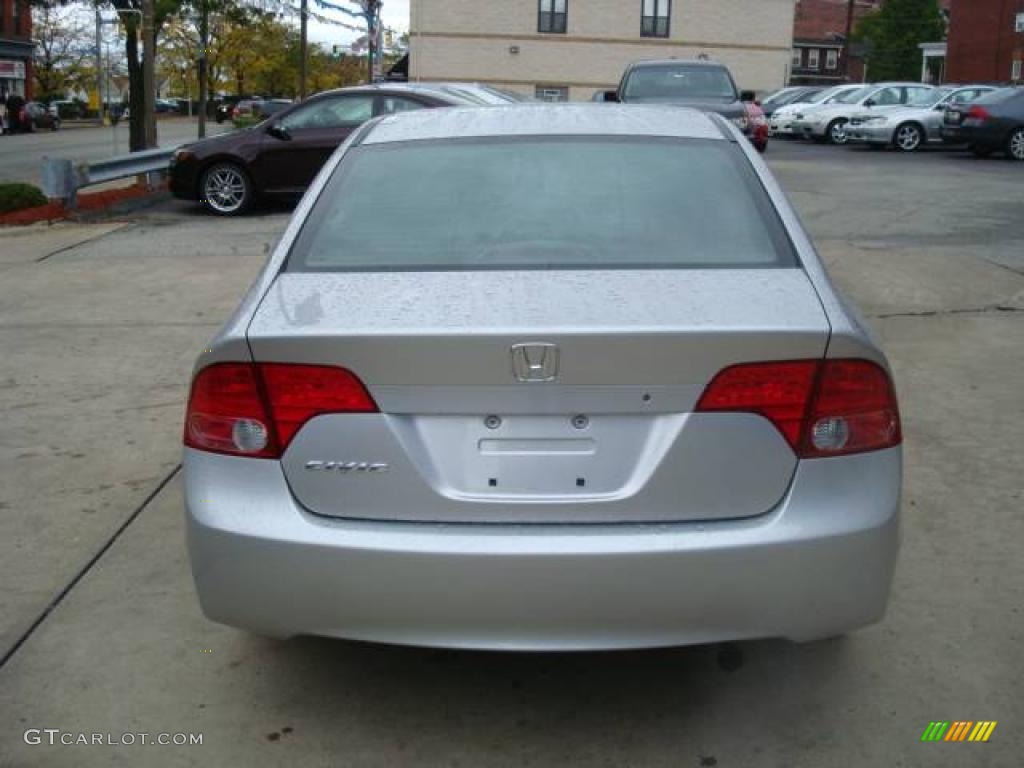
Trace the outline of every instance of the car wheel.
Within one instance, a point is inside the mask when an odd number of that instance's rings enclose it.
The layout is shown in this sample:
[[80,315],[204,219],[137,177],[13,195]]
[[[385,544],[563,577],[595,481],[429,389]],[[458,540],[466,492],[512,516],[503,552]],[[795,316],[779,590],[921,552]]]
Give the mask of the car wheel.
[[905,123],[897,127],[894,136],[894,143],[897,149],[906,152],[912,152],[917,150],[920,146],[923,140],[923,133],[921,127],[914,123]]
[[827,139],[831,144],[838,145],[845,145],[848,141],[848,136],[845,128],[846,120],[842,119],[837,119],[828,124],[826,135]]
[[245,211],[251,203],[253,195],[252,184],[247,174],[239,165],[229,162],[221,162],[213,165],[204,172],[201,183],[201,200],[208,209],[219,215],[236,215]]
[[1024,161],[1024,127],[1015,129],[1009,138],[1007,148],[1007,153],[1010,159],[1020,161]]

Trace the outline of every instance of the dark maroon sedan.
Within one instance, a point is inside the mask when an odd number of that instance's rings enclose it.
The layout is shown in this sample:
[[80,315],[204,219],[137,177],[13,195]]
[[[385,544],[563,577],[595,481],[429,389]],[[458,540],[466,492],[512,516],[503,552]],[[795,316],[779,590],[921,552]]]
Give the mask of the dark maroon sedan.
[[222,215],[240,214],[259,196],[297,196],[303,192],[332,153],[357,127],[373,117],[418,109],[451,106],[476,106],[513,101],[514,97],[486,87],[468,84],[424,83],[397,83],[339,89],[318,94],[277,113],[255,126],[183,146],[174,153],[170,166],[170,185],[174,196],[202,202],[209,210]]

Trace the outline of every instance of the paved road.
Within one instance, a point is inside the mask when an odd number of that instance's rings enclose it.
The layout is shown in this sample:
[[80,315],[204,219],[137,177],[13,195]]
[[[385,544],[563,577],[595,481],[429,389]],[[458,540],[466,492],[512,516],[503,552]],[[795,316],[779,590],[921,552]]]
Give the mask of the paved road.
[[[0,655],[18,647],[0,669],[0,766],[186,765],[707,766],[1019,766],[1024,740],[1024,667],[1019,660],[1024,631],[1024,526],[1020,443],[1024,418],[1024,228],[1024,166],[947,154],[902,156],[776,143],[767,155],[839,283],[861,308],[893,360],[907,434],[904,543],[887,618],[842,640],[803,645],[766,641],[642,653],[510,655],[403,649],[315,639],[272,642],[209,623],[198,613],[182,542],[179,442],[186,383],[193,356],[237,302],[288,218],[279,210],[225,223],[175,201],[126,223],[60,226],[0,234],[0,564]],[[202,732],[203,746],[29,746],[22,738],[28,728],[57,728],[73,733]],[[989,744],[920,744],[920,734],[933,719],[998,720]]]
[[[117,127],[81,126],[69,125],[56,132],[45,132],[0,136],[0,182],[19,181],[39,184],[41,163],[44,156],[67,157],[77,160],[97,160],[128,153],[128,125],[121,122]],[[158,123],[159,146],[171,148],[196,138],[196,119],[183,117],[162,119]],[[211,120],[208,125],[208,136],[230,130],[230,124],[218,125]]]

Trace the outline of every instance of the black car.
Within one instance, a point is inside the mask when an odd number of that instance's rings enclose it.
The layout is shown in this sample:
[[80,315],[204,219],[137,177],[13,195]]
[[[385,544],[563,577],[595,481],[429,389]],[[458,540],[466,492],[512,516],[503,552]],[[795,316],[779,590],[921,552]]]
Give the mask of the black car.
[[727,67],[719,63],[701,60],[682,60],[670,59],[634,62],[626,70],[616,91],[605,91],[601,101],[634,104],[669,104],[689,107],[718,114],[730,120],[763,151],[762,141],[754,139],[755,126],[746,104],[756,101],[754,91],[739,91]]
[[979,157],[985,157],[997,152],[1005,152],[1009,158],[1024,162],[1024,86],[996,90],[968,104],[951,105],[945,111],[941,133],[944,143],[965,144]]
[[357,127],[373,117],[418,109],[451,106],[476,106],[487,102],[473,98],[472,85],[460,90],[459,84],[401,84],[395,83],[339,89],[322,93],[286,108],[254,126],[184,146],[174,152],[169,169],[171,191],[178,198],[201,201],[210,211],[224,215],[241,214],[259,195],[295,197],[303,192],[332,153]]

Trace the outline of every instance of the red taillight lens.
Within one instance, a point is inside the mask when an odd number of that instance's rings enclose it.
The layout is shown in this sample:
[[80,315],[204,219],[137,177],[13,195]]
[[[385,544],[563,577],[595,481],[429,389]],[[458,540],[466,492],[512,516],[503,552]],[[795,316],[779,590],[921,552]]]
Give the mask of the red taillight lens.
[[790,362],[742,364],[723,369],[710,383],[697,404],[696,411],[718,411],[750,412],[762,415],[774,424],[795,451],[800,443],[803,424],[818,365],[817,361],[794,361]]
[[898,408],[892,384],[886,371],[874,363],[864,360],[830,360],[823,363],[815,397],[808,415],[802,457],[842,455],[890,447],[901,443],[901,434]]
[[258,365],[266,390],[277,436],[283,451],[299,428],[307,421],[317,415],[328,413],[374,412],[378,408],[359,379],[348,370],[337,367],[267,363]]
[[894,392],[887,373],[876,364],[865,360],[828,360],[743,364],[724,369],[710,382],[695,408],[700,412],[726,411],[758,413],[773,423],[800,458],[831,456],[881,449],[898,444],[901,439],[898,410]]
[[248,363],[221,363],[209,366],[198,373],[193,383],[186,414],[184,440],[185,446],[213,452],[245,455],[257,457],[274,457],[279,455],[268,411],[261,395],[255,366]]
[[327,413],[377,411],[376,405],[357,377],[345,369],[326,366],[279,364],[218,363],[201,370],[194,380],[186,415],[184,441],[186,446],[207,451],[263,458],[278,458],[300,427],[314,416]]
[[973,106],[968,110],[967,117],[973,118],[984,121],[990,117],[990,113],[984,108],[980,106]]

